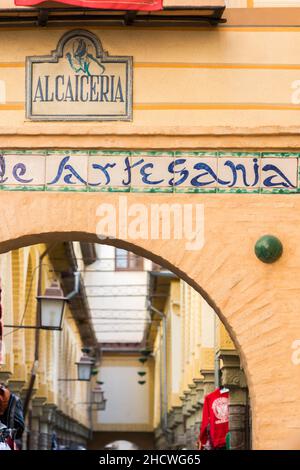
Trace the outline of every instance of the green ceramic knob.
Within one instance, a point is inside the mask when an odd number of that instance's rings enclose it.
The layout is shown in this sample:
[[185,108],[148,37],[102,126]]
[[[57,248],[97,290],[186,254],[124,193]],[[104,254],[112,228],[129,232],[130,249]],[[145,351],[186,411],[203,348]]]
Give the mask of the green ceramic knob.
[[281,256],[283,251],[283,247],[281,241],[277,237],[270,235],[265,235],[258,239],[255,245],[255,253],[258,259],[265,263],[269,263],[268,264],[276,262]]

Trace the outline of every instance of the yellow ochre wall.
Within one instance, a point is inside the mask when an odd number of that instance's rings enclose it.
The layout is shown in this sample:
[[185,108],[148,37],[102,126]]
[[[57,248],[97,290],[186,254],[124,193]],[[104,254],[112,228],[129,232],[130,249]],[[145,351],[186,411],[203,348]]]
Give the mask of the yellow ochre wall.
[[[53,25],[49,28],[1,28],[0,33],[1,52],[0,59],[0,79],[6,82],[6,103],[0,104],[0,146],[61,146],[100,147],[97,135],[110,135],[109,139],[101,140],[101,147],[139,147],[143,142],[140,136],[144,134],[156,134],[151,146],[192,146],[196,144],[208,147],[218,147],[229,133],[228,143],[240,146],[254,142],[244,135],[243,140],[234,139],[232,134],[243,133],[272,133],[289,128],[299,129],[300,123],[299,105],[292,103],[292,83],[300,78],[298,51],[300,44],[300,31],[298,27],[238,27],[222,26],[214,28],[154,28],[86,27],[99,36],[105,49],[112,55],[131,55],[134,60],[134,106],[133,122],[79,123],[47,123],[29,122],[24,119],[25,93],[25,56],[49,54],[56,46],[59,39],[68,28]],[[281,145],[272,138],[272,146]],[[210,134],[210,138],[204,139],[202,134]],[[214,137],[215,132],[223,135]],[[149,146],[147,137],[144,142]],[[262,145],[262,140],[256,143]]]
[[[201,370],[214,371],[214,356],[217,351],[223,349],[235,351],[235,347],[225,327],[217,317],[212,309],[206,303],[198,292],[185,282],[181,280],[175,280],[171,282],[168,300],[164,309],[164,313],[167,317],[167,371],[168,407],[169,413],[174,407],[182,405],[180,397],[183,397],[185,392],[190,391],[189,385],[202,378]],[[161,417],[160,413],[161,379],[160,381],[162,355],[161,340],[163,333],[162,324],[160,324],[154,344],[155,367],[154,372],[155,381],[154,402],[154,428],[156,429],[160,424]],[[181,335],[179,339],[174,327],[174,315],[179,318]],[[174,361],[172,346],[180,351],[181,362]],[[176,388],[179,382],[179,389]]]
[[[0,29],[0,79],[7,83],[7,102],[0,106],[0,148],[7,148],[143,148],[244,149],[299,149],[300,107],[291,103],[292,81],[300,79],[299,58],[300,32],[297,14],[292,27],[290,14],[280,20],[289,26],[250,25],[237,10],[234,25],[230,23],[213,28],[135,28],[81,26],[96,33],[110,54],[132,55],[134,59],[134,107],[133,122],[111,123],[38,123],[26,121],[24,117],[24,99],[25,56],[48,53],[55,48],[59,39],[70,27],[25,28],[17,27]],[[160,195],[130,193],[127,200],[131,203],[143,202],[148,208],[154,202],[203,203],[205,208],[205,245],[201,251],[187,251],[182,240],[141,240],[127,238],[122,244],[115,240],[109,242],[151,258],[155,262],[171,269],[200,292],[221,317],[235,342],[247,377],[253,414],[253,447],[257,449],[298,448],[300,443],[300,377],[297,365],[292,361],[293,343],[299,338],[300,318],[297,313],[300,300],[299,277],[300,249],[298,241],[300,204],[297,194],[170,194]],[[97,209],[101,201],[118,206],[119,194],[6,192],[0,192],[1,221],[0,252],[34,243],[73,239],[96,242]],[[253,252],[256,239],[267,233],[277,235],[283,243],[284,255],[275,265],[266,265],[257,260]]]
[[[61,412],[86,426],[89,425],[86,407],[78,405],[88,400],[88,393],[86,384],[78,382],[59,382],[58,378],[76,378],[77,370],[75,363],[80,357],[82,344],[77,327],[71,313],[70,309],[67,305],[65,308],[64,327],[62,332],[40,331],[39,364],[34,397],[44,399],[46,404],[56,406]],[[43,244],[24,248],[0,255],[0,269],[2,284],[2,303],[4,324],[23,325],[36,325],[36,303],[39,256],[47,247]],[[34,359],[34,352],[35,330],[4,328],[5,355],[4,362],[0,367],[1,374],[6,374],[9,381],[7,385],[26,390],[28,386]],[[47,255],[43,260],[42,275],[42,292],[48,287],[55,278],[50,259]]]

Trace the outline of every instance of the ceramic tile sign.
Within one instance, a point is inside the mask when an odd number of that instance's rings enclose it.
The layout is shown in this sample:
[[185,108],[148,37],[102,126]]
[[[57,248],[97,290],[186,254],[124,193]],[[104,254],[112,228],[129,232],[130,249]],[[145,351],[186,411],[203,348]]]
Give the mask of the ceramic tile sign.
[[172,192],[174,184],[174,169],[173,171],[174,159],[173,152],[168,152],[151,151],[147,152],[131,152],[130,169],[130,181],[131,191],[138,192]]
[[281,154],[277,153],[217,152],[140,151],[94,150],[87,151],[75,150],[35,151],[25,150],[5,151],[0,152],[0,190],[92,191],[163,192],[192,192],[197,193],[206,192],[293,193],[300,192],[299,183],[299,163],[300,155],[296,153]]
[[261,165],[262,161],[259,153],[254,153],[250,154],[244,153],[233,155],[224,152],[219,154],[218,165],[218,187],[227,191],[233,188],[247,189],[255,192],[261,186]]
[[130,152],[122,151],[91,151],[88,158],[88,185],[90,191],[130,191],[129,177],[127,177],[127,168],[129,173],[131,156],[130,158]]
[[132,57],[120,56],[110,56],[103,50],[100,40],[92,32],[81,30],[68,32],[61,38],[56,49],[51,55],[26,57],[26,110],[27,118],[31,120],[50,121],[132,121],[132,76],[133,72]]
[[8,151],[4,153],[0,152],[0,189],[5,190],[44,190],[46,170],[46,152],[40,151]]

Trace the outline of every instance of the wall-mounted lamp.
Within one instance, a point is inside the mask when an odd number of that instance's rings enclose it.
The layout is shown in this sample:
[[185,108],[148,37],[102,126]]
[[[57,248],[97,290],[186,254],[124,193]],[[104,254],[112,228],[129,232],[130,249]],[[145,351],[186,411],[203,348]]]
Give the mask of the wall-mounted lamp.
[[65,305],[67,298],[63,296],[63,292],[58,282],[54,281],[45,291],[45,295],[36,297],[39,303],[40,301],[40,328],[50,330],[61,330],[63,320]]
[[37,325],[3,325],[8,328],[27,329],[34,329],[38,330],[41,329],[55,331],[61,331],[64,313],[65,303],[70,300],[79,293],[80,281],[80,272],[74,272],[75,283],[73,291],[65,297],[61,288],[57,281],[53,281],[50,287],[46,288],[44,295],[38,295],[36,298],[38,302],[38,306]]
[[102,403],[104,400],[104,393],[101,388],[101,386],[97,381],[97,383],[92,391],[92,402],[98,405]]
[[83,349],[83,354],[79,361],[80,362],[75,363],[77,364],[77,370],[78,380],[81,381],[89,381],[91,380],[92,372],[92,368],[94,364],[94,360],[90,358],[84,350]]
[[91,402],[82,402],[78,404],[93,406],[94,404],[96,408],[92,408],[96,411],[104,411],[106,407],[106,403],[107,401],[104,397],[104,393],[102,389],[101,390],[101,385],[99,381],[98,380],[94,388],[92,389],[91,394]]
[[63,296],[63,292],[57,281],[53,281],[50,287],[47,288],[44,295],[36,297],[40,304],[39,313],[39,318],[38,325],[3,325],[8,328],[27,329],[34,329],[59,330],[59,332],[62,328],[62,324],[65,304],[67,300],[67,298]]
[[66,382],[71,381],[89,381],[91,380],[92,372],[92,368],[94,364],[94,359],[88,356],[87,352],[88,348],[83,348],[82,350],[83,354],[78,362],[74,363],[77,365],[77,378],[61,378],[57,380]]

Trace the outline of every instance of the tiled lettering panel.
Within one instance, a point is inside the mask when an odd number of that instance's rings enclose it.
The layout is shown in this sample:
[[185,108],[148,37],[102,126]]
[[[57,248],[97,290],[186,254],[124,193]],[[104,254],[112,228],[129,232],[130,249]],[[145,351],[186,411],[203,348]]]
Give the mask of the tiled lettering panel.
[[138,151],[133,152],[121,151],[22,151],[0,151],[0,189],[5,190],[85,191],[116,191],[149,192],[268,192],[282,193],[299,191],[298,162],[300,154],[296,153],[220,152]]

